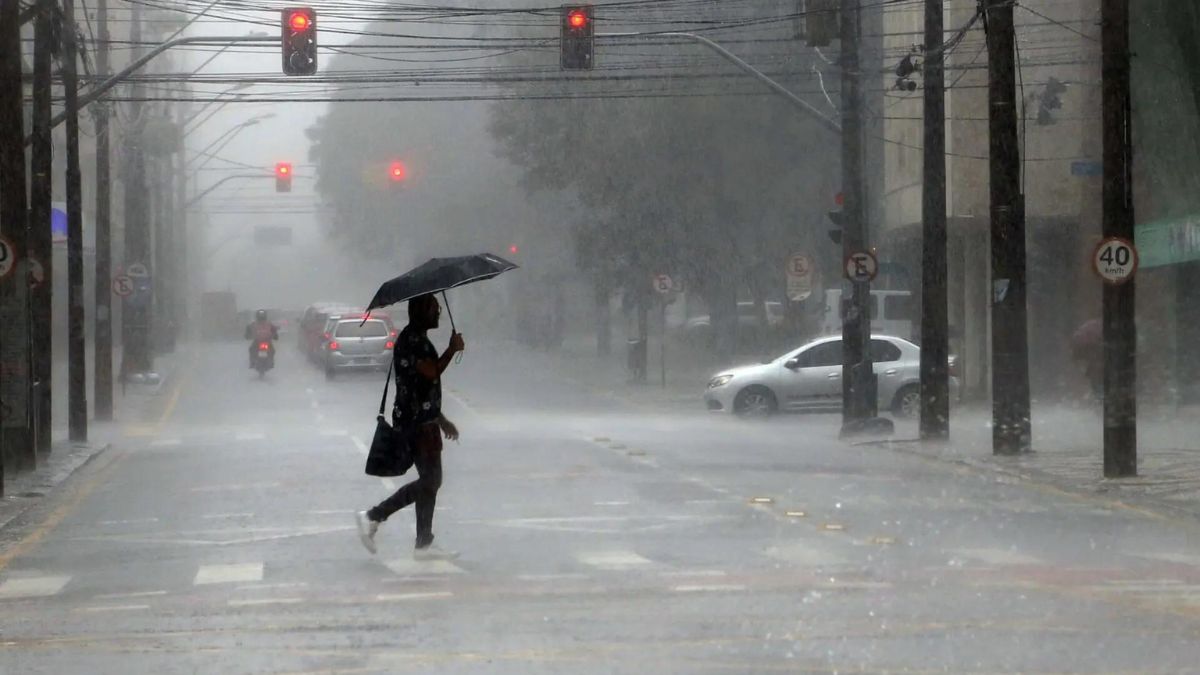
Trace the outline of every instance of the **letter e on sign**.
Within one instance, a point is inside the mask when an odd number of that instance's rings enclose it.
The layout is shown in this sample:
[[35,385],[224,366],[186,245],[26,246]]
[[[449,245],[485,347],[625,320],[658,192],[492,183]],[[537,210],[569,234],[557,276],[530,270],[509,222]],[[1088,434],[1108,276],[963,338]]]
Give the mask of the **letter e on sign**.
[[1102,241],[1096,248],[1093,255],[1093,268],[1097,275],[1107,284],[1118,285],[1125,283],[1133,279],[1139,264],[1139,257],[1134,242],[1118,237],[1111,237]]

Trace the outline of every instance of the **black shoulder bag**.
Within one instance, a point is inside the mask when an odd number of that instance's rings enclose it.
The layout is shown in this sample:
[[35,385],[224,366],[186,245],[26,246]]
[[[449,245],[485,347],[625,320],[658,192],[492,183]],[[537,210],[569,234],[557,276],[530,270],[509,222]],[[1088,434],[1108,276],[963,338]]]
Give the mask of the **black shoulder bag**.
[[365,474],[380,477],[391,477],[403,475],[413,464],[412,452],[407,433],[403,430],[390,425],[384,415],[387,398],[388,389],[392,375],[392,366],[390,364],[377,418],[377,424],[367,457]]

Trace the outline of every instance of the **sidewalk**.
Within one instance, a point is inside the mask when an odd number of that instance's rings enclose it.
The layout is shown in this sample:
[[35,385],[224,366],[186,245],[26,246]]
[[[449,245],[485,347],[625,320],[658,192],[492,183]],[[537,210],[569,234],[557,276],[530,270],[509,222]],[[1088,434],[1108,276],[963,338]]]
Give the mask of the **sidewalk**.
[[[999,457],[992,454],[991,410],[986,404],[955,407],[951,416],[951,436],[948,442],[920,442],[915,420],[898,420],[893,438],[862,443],[967,466],[1076,493],[1099,497],[1162,514],[1200,519],[1200,407],[1175,409],[1142,405],[1139,420],[1138,477],[1106,480],[1103,476],[1102,415],[1098,407],[1033,402],[1033,453],[1016,457]],[[614,342],[612,356],[604,358],[597,356],[593,339],[575,335],[558,351],[548,355],[555,371],[596,393],[628,403],[635,408],[697,412],[703,410],[702,395],[709,377],[727,363],[718,363],[715,357],[669,343],[667,355],[667,387],[661,387],[658,345],[651,343],[648,383],[629,384],[623,342]],[[734,359],[738,363],[752,363],[754,358]]]
[[[53,441],[51,452],[39,458],[37,469],[21,473],[8,472],[5,477],[4,496],[0,501],[0,530],[32,508],[84,466],[118,442],[127,426],[150,422],[158,413],[160,395],[173,380],[180,364],[179,351],[177,353],[156,357],[156,365],[162,380],[154,385],[129,385],[123,397],[119,387],[114,399],[115,419],[111,422],[100,422],[89,420],[88,443],[75,444],[67,440],[65,367],[60,374],[56,368],[56,382]],[[92,391],[89,371],[88,395],[90,400]]]

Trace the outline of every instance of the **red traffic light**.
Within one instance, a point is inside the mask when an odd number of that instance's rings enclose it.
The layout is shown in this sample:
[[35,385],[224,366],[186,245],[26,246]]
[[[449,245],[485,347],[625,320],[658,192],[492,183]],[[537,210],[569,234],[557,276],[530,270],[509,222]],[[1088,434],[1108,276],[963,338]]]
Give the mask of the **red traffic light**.
[[292,171],[292,167],[291,163],[281,162],[277,163],[275,168],[277,176],[282,177],[287,177],[291,175]]
[[407,171],[405,165],[399,161],[394,161],[389,165],[388,174],[390,180],[398,182],[406,179],[407,175]]
[[297,33],[305,31],[311,26],[312,20],[308,13],[301,11],[295,11],[288,17],[288,24],[291,29]]
[[514,244],[509,247],[509,252],[514,255],[519,253],[519,248],[518,246]]
[[576,30],[585,28],[588,22],[588,16],[583,10],[573,10],[567,14],[567,22],[569,27]]

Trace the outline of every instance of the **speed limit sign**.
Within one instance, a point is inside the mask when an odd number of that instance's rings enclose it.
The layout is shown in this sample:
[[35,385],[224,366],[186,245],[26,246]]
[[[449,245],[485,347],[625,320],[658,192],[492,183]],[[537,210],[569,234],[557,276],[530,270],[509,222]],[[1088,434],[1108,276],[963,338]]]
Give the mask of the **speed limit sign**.
[[1126,239],[1118,237],[1111,237],[1102,241],[1095,250],[1093,256],[1093,268],[1105,283],[1113,285],[1120,285],[1133,279],[1139,264],[1139,257],[1134,243]]
[[10,241],[0,236],[0,279],[6,278],[14,270],[16,262],[16,253]]

